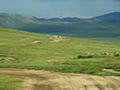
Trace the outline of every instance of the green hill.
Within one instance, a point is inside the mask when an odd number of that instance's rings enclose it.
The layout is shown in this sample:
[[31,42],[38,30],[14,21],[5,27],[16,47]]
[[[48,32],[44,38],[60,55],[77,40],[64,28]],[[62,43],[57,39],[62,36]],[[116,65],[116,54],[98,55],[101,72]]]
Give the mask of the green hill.
[[[120,21],[119,19],[113,20],[107,20],[95,22],[91,20],[83,20],[76,18],[67,18],[62,20],[56,19],[58,20],[50,19],[39,19],[34,17],[30,17],[22,15],[16,14],[7,14],[3,13],[1,14],[0,15],[0,27],[2,28],[17,29],[31,32],[38,33],[48,34],[59,35],[75,37],[86,38],[99,38],[103,37],[108,38],[113,38],[120,37]],[[79,19],[78,20],[78,21],[75,20]],[[72,20],[74,21],[71,21]]]
[[107,20],[118,20],[119,19],[120,21],[120,12],[114,12],[112,13],[111,13],[99,16],[91,18],[90,20],[96,21]]
[[[18,68],[25,69],[46,70],[59,72],[72,73],[80,73],[96,75],[103,76],[112,76],[110,75],[120,76],[120,74],[119,73],[115,73],[104,71],[102,70],[105,69],[111,69],[120,72],[120,64],[119,66],[120,58],[120,54],[114,54],[114,52],[120,52],[119,47],[120,49],[120,44],[115,43],[111,43],[99,42],[85,39],[81,38],[75,38],[62,36],[61,40],[55,35],[48,35],[32,33],[18,30],[4,29],[0,28],[0,68]],[[109,53],[108,55],[104,55],[105,52]]]

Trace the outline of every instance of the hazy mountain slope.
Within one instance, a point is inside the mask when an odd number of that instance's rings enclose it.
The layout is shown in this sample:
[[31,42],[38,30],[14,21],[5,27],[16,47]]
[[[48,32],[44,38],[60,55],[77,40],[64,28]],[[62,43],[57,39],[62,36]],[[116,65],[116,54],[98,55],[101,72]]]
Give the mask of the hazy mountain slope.
[[110,20],[119,19],[120,21],[120,12],[114,12],[112,13],[111,13],[99,16],[95,17],[94,17],[91,19],[89,19],[95,21],[104,20]]
[[35,19],[42,20],[56,21],[63,21],[72,22],[76,22],[86,20],[98,21],[105,20],[110,20],[119,19],[120,21],[120,12],[115,12],[107,14],[94,17],[89,19],[85,19],[76,17],[72,17],[58,18],[50,18],[52,19],[38,18],[34,17]]
[[57,18],[53,19],[41,19],[33,17],[30,17],[22,15],[16,14],[14,15],[2,13],[1,15],[0,13],[0,27],[5,28],[16,29],[28,31],[37,33],[52,34],[68,36],[77,37],[87,38],[92,37],[120,37],[120,20],[112,18],[113,17],[117,14],[117,15],[120,13],[115,13],[108,15],[110,14],[103,16],[101,16],[97,19],[101,18],[106,17],[106,19],[107,19],[107,16],[112,17],[110,18],[115,20],[105,20],[95,22],[91,20],[85,20],[77,18],[65,18],[61,19]]
[[[31,17],[26,16],[18,14],[11,14],[1,13],[0,16],[0,27],[9,28],[21,28],[27,25],[27,24],[31,24],[36,23],[34,24],[38,23],[37,20]],[[39,23],[40,23],[40,22],[39,21]]]
[[37,25],[33,27],[29,28],[29,31],[33,32],[42,33],[52,34],[61,35],[68,36],[77,37],[81,37],[85,38],[88,37],[86,38],[93,37],[119,37],[120,35],[120,20],[118,21],[114,20],[110,21],[105,21],[95,22],[87,20],[87,21],[78,22],[66,23],[60,24],[56,24],[52,25],[52,24],[47,25],[47,24],[42,25],[42,24],[38,26]]

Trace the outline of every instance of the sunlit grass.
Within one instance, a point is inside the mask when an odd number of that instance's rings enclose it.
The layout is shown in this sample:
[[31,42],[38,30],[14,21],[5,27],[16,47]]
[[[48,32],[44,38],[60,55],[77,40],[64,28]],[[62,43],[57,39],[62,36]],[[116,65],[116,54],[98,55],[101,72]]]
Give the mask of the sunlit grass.
[[20,88],[24,80],[24,79],[13,76],[6,75],[4,74],[0,74],[0,90],[18,90],[18,88]]
[[[37,43],[33,43],[13,44],[6,44],[0,45],[0,56],[12,57],[16,59],[17,60],[11,61],[4,61],[0,62],[0,68],[15,68],[28,69],[43,70],[41,69],[52,71],[68,73],[80,73],[96,75],[103,76],[112,75],[119,76],[119,74],[111,73],[103,71],[101,71],[105,68],[108,69],[112,69],[116,71],[120,71],[119,68],[120,68],[119,64],[120,60],[120,56],[117,56],[113,55],[115,51],[116,52],[120,52],[119,47],[120,49],[120,45],[119,43],[115,43],[99,42],[85,39],[81,38],[77,38],[67,37],[62,36],[62,39],[64,40],[57,42],[50,42],[50,41],[58,39],[57,36],[47,35],[32,33],[21,31],[13,30],[1,29],[1,33],[7,33],[5,34],[3,34],[0,39],[1,43],[4,43],[4,40],[6,40],[6,42],[22,42],[20,41],[18,40],[23,40],[24,42],[28,41],[32,41],[43,40],[43,41]],[[8,34],[8,33],[10,34],[6,37],[2,37],[5,35]],[[104,55],[106,52],[110,54],[111,55]],[[81,58],[78,58],[78,56],[81,56]],[[28,38],[30,39],[25,39]],[[111,54],[112,52],[112,56]]]

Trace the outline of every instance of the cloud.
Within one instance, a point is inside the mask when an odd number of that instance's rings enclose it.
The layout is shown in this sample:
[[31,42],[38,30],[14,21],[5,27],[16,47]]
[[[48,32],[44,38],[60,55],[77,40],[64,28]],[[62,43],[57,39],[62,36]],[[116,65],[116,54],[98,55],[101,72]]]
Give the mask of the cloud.
[[59,14],[55,13],[46,14],[40,15],[42,16],[38,18],[61,18],[72,17],[76,17],[86,19],[91,18],[93,17],[88,17],[84,15],[74,13],[70,14],[71,13],[64,12],[63,14]]
[[63,12],[65,13],[61,16],[66,17],[72,17],[74,16],[69,13]]
[[65,17],[72,17],[85,18],[91,18],[93,16],[88,17],[84,15],[73,13],[72,14],[64,12],[65,13],[61,16],[64,18]]

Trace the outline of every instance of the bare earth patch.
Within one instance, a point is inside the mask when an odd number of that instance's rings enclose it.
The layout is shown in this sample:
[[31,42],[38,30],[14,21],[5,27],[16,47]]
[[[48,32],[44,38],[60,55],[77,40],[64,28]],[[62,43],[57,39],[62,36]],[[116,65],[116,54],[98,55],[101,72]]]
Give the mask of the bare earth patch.
[[16,59],[9,57],[8,57],[0,57],[1,60],[0,61],[11,61]]
[[[9,44],[21,44],[32,43],[45,42],[58,42],[63,40],[61,39],[55,39],[57,40],[47,41],[41,41],[43,40],[39,41],[35,41],[23,42],[8,42],[0,43],[0,45]],[[25,38],[24,40],[26,40]],[[20,40],[19,39],[19,41],[20,41]]]
[[58,42],[63,40],[61,39],[56,39],[58,40],[49,41],[52,42]]
[[113,69],[103,69],[103,71],[105,71],[115,73],[120,73],[120,72],[112,70]]
[[16,76],[20,77],[27,78],[27,79],[24,83],[21,89],[20,87],[20,90],[120,90],[120,77],[112,76],[105,76],[103,77],[104,76],[99,77],[101,76],[95,76],[83,74],[63,73],[59,73],[47,71],[41,71],[43,70],[37,71],[33,70],[19,69],[8,69],[0,68],[0,73]]

